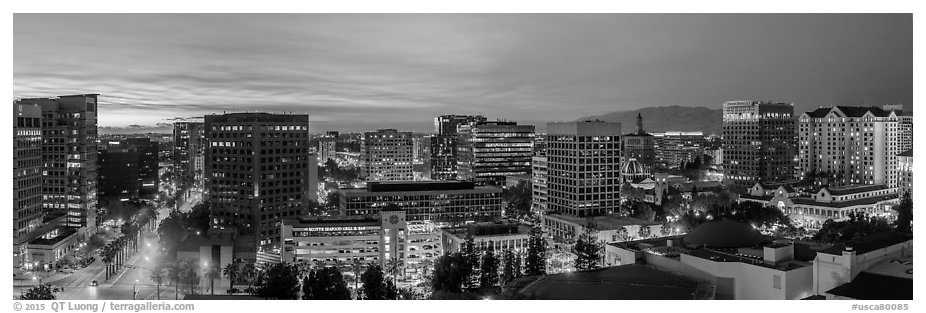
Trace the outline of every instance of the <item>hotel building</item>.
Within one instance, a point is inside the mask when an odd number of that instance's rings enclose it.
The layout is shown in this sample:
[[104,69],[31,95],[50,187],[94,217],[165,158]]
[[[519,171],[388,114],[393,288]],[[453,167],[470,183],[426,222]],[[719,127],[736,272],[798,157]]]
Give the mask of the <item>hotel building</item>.
[[533,154],[533,147],[534,125],[519,125],[515,122],[503,121],[490,121],[458,126],[458,176],[460,180],[472,181],[479,185],[505,186],[505,176],[529,175],[531,170],[531,158]]
[[898,171],[898,190],[900,195],[910,193],[912,198],[913,170],[913,150],[907,150],[897,156]]
[[363,164],[361,175],[369,181],[405,181],[414,180],[413,169],[413,145],[411,132],[400,132],[394,129],[381,129],[375,132],[365,132],[361,148],[361,153]]
[[846,185],[866,184],[870,185],[883,184],[893,187],[897,185],[896,155],[902,152],[898,139],[899,131],[898,111],[887,111],[877,107],[859,107],[837,106],[828,108],[822,108],[802,114],[799,119],[799,156],[801,174],[805,175],[812,172],[821,172],[830,173],[835,184]]
[[794,112],[792,104],[754,101],[728,101],[723,104],[723,151],[724,183],[743,190],[747,189],[757,182],[772,181],[784,181],[794,178],[796,167],[795,158],[797,154],[796,147]]
[[547,170],[548,207],[550,211],[581,217],[607,214],[617,212],[620,204],[619,190],[620,186],[620,160],[621,128],[620,123],[595,121],[585,122],[549,123],[547,127],[548,136],[547,147]]
[[308,200],[317,200],[317,158],[309,152],[309,115],[299,115],[258,113],[231,113],[220,115],[206,115],[204,127],[207,142],[205,171],[207,195],[203,198],[210,204],[211,211],[210,216],[215,227],[233,226],[253,234],[258,246],[267,249],[279,248],[280,236],[279,224],[282,219],[303,215]]

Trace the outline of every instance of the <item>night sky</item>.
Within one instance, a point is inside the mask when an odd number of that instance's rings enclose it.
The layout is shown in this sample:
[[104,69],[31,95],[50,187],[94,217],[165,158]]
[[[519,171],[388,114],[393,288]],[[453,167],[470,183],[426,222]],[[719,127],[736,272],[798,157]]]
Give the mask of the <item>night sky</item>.
[[310,113],[313,133],[329,129],[352,130],[389,126],[412,131],[430,131],[434,115],[453,113],[482,113],[488,117],[527,121],[572,120],[583,116],[655,106],[681,105],[719,108],[723,101],[745,99],[794,102],[798,113],[824,105],[878,105],[901,102],[912,108],[912,15],[908,14],[583,14],[484,14],[472,15],[450,14],[176,14],[14,14],[14,97],[42,97],[82,93],[100,93],[99,124],[104,131],[153,129],[180,119],[233,110]]

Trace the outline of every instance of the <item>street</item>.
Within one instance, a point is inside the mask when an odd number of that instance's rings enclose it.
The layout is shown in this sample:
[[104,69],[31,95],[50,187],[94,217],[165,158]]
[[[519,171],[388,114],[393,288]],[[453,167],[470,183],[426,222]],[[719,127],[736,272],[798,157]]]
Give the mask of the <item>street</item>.
[[[156,284],[151,279],[151,270],[156,267],[159,261],[159,249],[158,238],[156,231],[140,236],[139,248],[138,252],[127,259],[124,267],[116,271],[115,276],[105,281],[105,264],[99,260],[87,267],[75,271],[66,277],[47,283],[54,287],[63,288],[55,296],[60,300],[133,300],[133,289],[138,290],[135,299],[158,299]],[[201,201],[201,193],[191,192],[191,196],[180,207],[180,212],[188,212]],[[169,286],[166,278],[160,288],[160,298],[165,300],[174,299],[174,286]],[[170,207],[159,207],[158,212],[158,224],[169,215]],[[27,283],[26,286],[14,288],[14,297],[18,297],[23,291],[30,287]],[[97,281],[99,286],[91,286],[92,281]],[[184,294],[182,285],[179,293]]]

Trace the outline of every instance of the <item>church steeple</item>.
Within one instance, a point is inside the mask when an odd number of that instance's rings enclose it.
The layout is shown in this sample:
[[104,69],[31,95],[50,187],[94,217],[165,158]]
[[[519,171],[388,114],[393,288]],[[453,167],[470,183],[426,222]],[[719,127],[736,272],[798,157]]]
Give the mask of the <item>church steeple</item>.
[[636,119],[637,128],[637,134],[643,135],[644,134],[645,134],[643,127],[643,124],[642,117],[641,113],[638,113],[638,115]]

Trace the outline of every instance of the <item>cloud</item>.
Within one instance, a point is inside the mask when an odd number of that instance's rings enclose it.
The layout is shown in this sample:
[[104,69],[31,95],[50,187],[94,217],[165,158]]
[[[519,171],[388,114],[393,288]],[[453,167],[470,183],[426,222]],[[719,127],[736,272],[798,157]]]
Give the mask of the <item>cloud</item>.
[[14,19],[14,96],[35,97],[77,93],[101,93],[99,124],[106,126],[153,125],[209,114],[236,111],[300,112],[333,127],[351,127],[389,121],[397,125],[426,125],[437,115],[447,113],[482,113],[490,117],[518,120],[567,120],[605,112],[668,104],[718,107],[729,99],[770,99],[793,102],[805,109],[825,104],[912,103],[912,15],[847,14],[743,15],[582,14],[578,15],[348,14],[227,15],[215,14],[15,14]]

